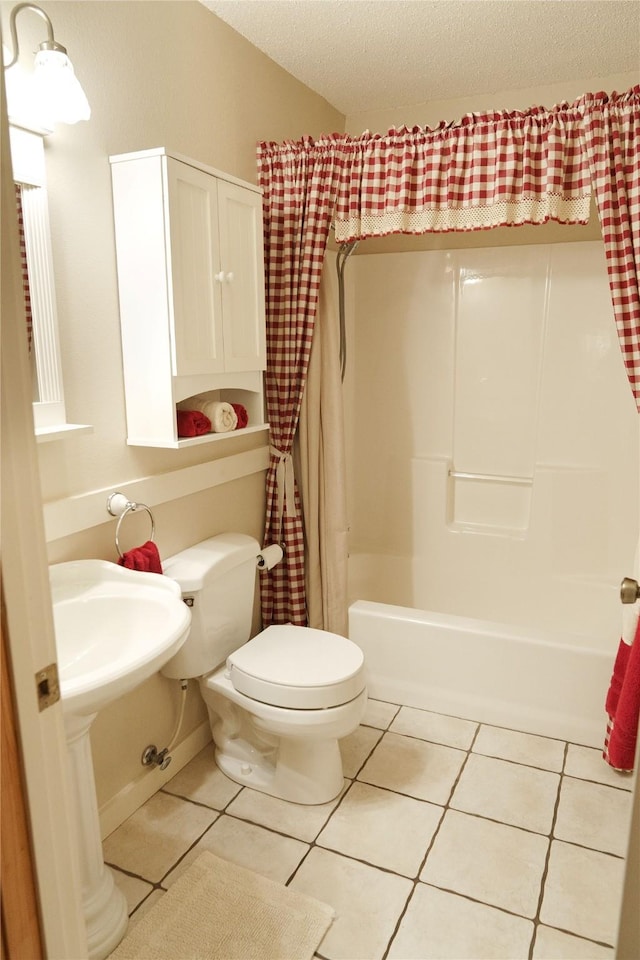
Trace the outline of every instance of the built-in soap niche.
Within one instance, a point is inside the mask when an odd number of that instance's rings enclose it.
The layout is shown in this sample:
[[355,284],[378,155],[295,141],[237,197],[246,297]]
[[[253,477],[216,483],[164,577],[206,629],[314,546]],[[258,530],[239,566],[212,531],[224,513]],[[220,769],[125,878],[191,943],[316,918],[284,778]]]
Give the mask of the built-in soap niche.
[[532,505],[533,480],[528,478],[488,476],[458,473],[453,470],[449,472],[447,513],[449,526],[462,532],[521,538],[525,537],[529,529]]

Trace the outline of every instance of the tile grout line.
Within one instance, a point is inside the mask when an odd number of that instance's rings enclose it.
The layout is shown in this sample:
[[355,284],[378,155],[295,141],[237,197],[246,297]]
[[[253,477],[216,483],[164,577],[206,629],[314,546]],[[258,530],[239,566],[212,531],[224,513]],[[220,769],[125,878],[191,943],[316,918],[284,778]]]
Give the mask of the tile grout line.
[[153,893],[157,888],[166,893],[167,888],[162,886],[167,877],[184,859],[225,812],[227,808],[245,788],[241,785],[239,791],[219,810],[197,801],[178,795],[168,793],[161,788],[157,791],[210,811],[218,815],[194,841],[173,863],[165,872],[158,881],[154,881],[121,867],[115,863],[107,862],[108,865],[131,877],[152,885],[152,889],[147,894],[134,908],[129,915],[130,918]]
[[605,947],[611,948],[615,945],[593,939],[575,931],[543,923],[540,916],[543,901],[546,882],[548,875],[551,852],[552,842],[562,843],[582,849],[623,860],[625,857],[582,844],[567,841],[555,836],[555,832],[562,792],[562,787],[565,779],[591,783],[597,786],[608,786],[595,781],[586,781],[566,773],[566,769],[570,744],[566,741],[561,774],[559,781],[557,794],[550,831],[548,836],[549,844],[541,880],[537,909],[534,919],[534,935],[530,949],[529,960],[533,960],[533,951],[537,937],[538,929],[541,925],[556,929],[568,935],[589,941]]
[[548,875],[552,845],[554,838],[554,832],[557,820],[561,796],[564,773],[568,756],[569,747],[569,743],[565,742],[562,766],[558,783],[557,791],[548,838],[548,846],[543,869],[540,881],[540,888],[536,911],[533,919],[534,927],[533,935],[531,940],[528,960],[533,960],[533,953],[538,933],[538,929],[541,923],[540,914],[544,897],[546,881]]
[[479,722],[466,752],[466,756],[450,789],[448,798],[439,821],[432,837],[427,847],[423,858],[420,864],[410,892],[393,930],[382,959],[386,960],[390,950],[411,902],[430,853],[434,845],[448,810],[455,791],[472,751],[480,730]]
[[559,927],[549,924],[543,924],[539,916],[542,904],[545,884],[548,873],[548,866],[550,857],[552,841],[624,861],[626,859],[624,855],[617,854],[578,842],[565,840],[555,835],[555,831],[563,783],[567,779],[599,786],[607,786],[625,793],[624,788],[620,788],[597,781],[588,780],[566,773],[566,763],[568,756],[568,749],[571,745],[568,741],[561,775],[556,806],[555,805],[551,831],[549,835],[549,848],[542,877],[538,908],[535,919],[536,933],[539,925],[545,925],[574,937],[580,938],[604,947],[613,948],[613,944],[603,941],[599,941],[585,935],[566,928]]
[[[353,778],[345,778],[350,780],[349,785],[343,791],[338,802],[331,811],[311,842],[309,844],[309,848],[291,874],[286,882],[285,886],[288,886],[293,880],[303,864],[308,858],[313,848],[326,849],[317,843],[318,838],[327,825],[333,815],[343,802],[345,797],[350,791],[358,775],[362,770],[377,747],[382,741],[386,732],[386,728],[369,728],[372,729],[381,730],[381,736],[374,744],[356,772]],[[389,723],[393,722],[393,718]]]

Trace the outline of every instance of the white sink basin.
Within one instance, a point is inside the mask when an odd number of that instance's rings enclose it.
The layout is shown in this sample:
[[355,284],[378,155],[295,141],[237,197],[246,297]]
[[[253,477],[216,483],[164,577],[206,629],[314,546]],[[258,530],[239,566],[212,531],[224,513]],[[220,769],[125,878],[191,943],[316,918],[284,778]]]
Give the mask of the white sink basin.
[[64,711],[87,716],[96,713],[108,703],[132,689],[161,668],[179,649],[188,635],[191,618],[189,608],[182,602],[179,585],[168,577],[131,570],[104,560],[79,560],[49,566],[60,685]]

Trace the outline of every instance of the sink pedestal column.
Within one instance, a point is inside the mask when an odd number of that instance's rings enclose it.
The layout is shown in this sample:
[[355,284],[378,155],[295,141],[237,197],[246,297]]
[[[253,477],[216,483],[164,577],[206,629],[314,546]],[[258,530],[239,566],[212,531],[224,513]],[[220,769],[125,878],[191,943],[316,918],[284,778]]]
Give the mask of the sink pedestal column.
[[80,716],[64,713],[64,720],[79,841],[79,855],[81,871],[83,908],[86,925],[90,960],[104,960],[115,948],[125,934],[128,921],[127,903],[123,894],[116,886],[111,870],[104,864],[89,731],[96,714],[88,716]]

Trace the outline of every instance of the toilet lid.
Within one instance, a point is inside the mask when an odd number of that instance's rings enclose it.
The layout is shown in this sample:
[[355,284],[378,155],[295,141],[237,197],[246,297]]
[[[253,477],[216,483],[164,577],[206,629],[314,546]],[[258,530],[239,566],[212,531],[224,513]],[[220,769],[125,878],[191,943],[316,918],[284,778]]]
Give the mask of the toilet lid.
[[236,690],[253,699],[276,706],[298,709],[322,709],[347,703],[361,693],[365,686],[363,653],[357,645],[348,639],[326,631],[289,625],[273,625],[232,653],[227,660],[228,675]]

